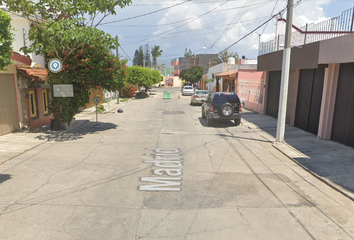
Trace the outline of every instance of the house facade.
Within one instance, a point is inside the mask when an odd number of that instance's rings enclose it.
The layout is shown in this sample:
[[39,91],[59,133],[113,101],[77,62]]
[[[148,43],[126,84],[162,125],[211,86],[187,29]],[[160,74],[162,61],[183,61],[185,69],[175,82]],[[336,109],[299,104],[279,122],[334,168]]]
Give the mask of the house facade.
[[[291,48],[290,72],[287,104],[286,123],[314,134],[321,139],[329,139],[350,146],[354,147],[354,99],[354,34],[349,31],[341,31],[339,36],[331,32],[327,32],[326,36],[333,34],[333,38],[328,39],[305,44]],[[279,99],[283,50],[272,52],[258,56],[258,71],[266,71],[265,78],[265,95],[264,113],[273,117],[277,118],[279,106]],[[323,34],[322,31],[317,34]]]
[[31,129],[49,123],[51,118],[48,107],[48,102],[50,95],[49,86],[45,83],[47,73],[44,69],[45,62],[44,57],[32,54],[25,55],[21,52],[21,48],[30,44],[28,37],[28,33],[30,29],[30,21],[17,15],[11,15],[11,26],[14,28],[13,33],[14,34],[12,64],[7,67],[4,72],[0,72],[0,131],[0,135],[6,134],[19,129]]

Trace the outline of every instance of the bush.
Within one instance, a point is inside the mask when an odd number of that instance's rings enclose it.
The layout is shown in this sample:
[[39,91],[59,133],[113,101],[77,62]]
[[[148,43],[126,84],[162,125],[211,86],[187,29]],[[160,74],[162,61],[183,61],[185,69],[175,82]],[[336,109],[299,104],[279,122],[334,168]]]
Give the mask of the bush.
[[136,90],[134,86],[130,84],[128,84],[122,88],[122,91],[125,97],[133,98]]

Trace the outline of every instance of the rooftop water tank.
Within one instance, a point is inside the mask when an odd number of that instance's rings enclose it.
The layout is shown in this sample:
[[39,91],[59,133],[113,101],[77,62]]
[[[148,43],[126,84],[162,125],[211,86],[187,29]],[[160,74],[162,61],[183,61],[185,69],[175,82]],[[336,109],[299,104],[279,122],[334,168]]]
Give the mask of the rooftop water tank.
[[228,64],[235,64],[235,58],[231,57],[229,58],[228,59]]

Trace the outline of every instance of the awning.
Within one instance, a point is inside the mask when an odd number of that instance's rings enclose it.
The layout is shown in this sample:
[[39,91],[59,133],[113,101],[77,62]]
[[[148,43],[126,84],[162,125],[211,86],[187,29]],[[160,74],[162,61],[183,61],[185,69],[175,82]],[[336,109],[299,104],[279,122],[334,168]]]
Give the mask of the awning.
[[223,77],[236,78],[236,77],[238,70],[233,70],[229,71],[216,75],[218,77]]
[[21,54],[16,52],[12,52],[12,56],[9,58],[15,62],[15,65],[26,65],[31,66],[32,62],[32,58],[31,60],[29,57],[22,55]]
[[47,80],[47,74],[48,74],[47,70],[43,69],[19,68],[17,68],[18,73],[20,73],[30,78],[31,78],[32,81],[42,82],[46,82]]

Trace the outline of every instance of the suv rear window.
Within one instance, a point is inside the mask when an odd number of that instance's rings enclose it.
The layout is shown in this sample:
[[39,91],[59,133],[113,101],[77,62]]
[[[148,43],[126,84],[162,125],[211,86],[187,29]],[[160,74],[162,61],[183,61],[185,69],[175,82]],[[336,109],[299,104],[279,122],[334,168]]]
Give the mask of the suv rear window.
[[193,87],[189,86],[185,86],[184,89],[193,89]]
[[213,100],[214,104],[222,104],[227,102],[232,103],[238,103],[240,102],[238,96],[235,94],[216,94]]

